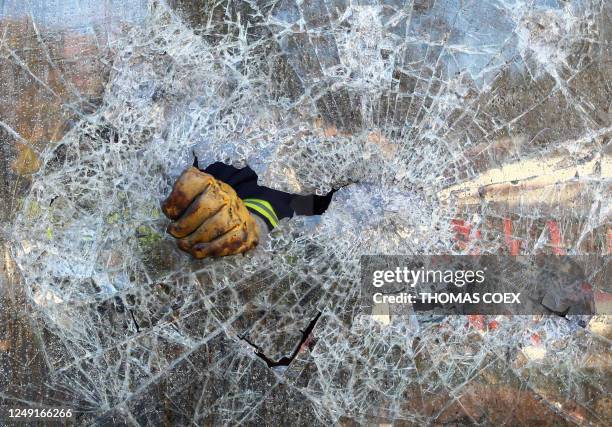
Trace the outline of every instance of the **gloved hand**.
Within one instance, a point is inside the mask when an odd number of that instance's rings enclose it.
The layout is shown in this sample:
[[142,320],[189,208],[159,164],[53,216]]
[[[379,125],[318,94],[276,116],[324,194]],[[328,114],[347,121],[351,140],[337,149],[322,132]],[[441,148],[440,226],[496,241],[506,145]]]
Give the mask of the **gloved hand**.
[[233,188],[223,182],[217,180],[212,176],[194,167],[190,167],[182,173],[175,183],[172,191],[168,198],[162,203],[162,210],[167,217],[174,221],[168,228],[168,232],[177,239],[179,248],[197,258],[225,256],[244,252],[256,246],[259,240],[259,227]]

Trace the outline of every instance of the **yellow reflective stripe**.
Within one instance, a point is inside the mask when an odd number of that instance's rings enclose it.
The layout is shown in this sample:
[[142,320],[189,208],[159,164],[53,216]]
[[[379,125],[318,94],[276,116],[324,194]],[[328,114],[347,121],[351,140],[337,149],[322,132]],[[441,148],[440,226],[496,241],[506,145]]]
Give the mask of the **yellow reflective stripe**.
[[261,214],[267,219],[273,227],[276,227],[279,221],[275,212],[273,208],[270,203],[264,200],[260,199],[244,199],[243,201],[247,207],[252,209]]
[[270,223],[272,227],[276,227],[278,223],[278,221],[274,219],[274,217],[265,209],[258,205],[250,203],[245,203],[245,204],[248,208],[253,210],[259,213],[265,217]]
[[262,199],[248,198],[249,199],[244,199],[244,202],[248,202],[252,204],[255,204],[265,209],[269,212],[270,216],[271,214],[276,222],[280,221],[279,220],[272,205],[267,201]]

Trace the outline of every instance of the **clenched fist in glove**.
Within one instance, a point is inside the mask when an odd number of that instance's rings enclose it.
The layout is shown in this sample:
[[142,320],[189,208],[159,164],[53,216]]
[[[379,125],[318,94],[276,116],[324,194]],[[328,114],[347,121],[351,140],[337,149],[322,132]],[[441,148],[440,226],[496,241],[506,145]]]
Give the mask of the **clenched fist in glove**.
[[174,221],[168,228],[168,232],[177,239],[179,248],[189,253],[196,258],[217,257],[242,253],[256,246],[259,240],[259,228],[242,201],[231,186],[194,167],[191,167],[184,171],[175,183],[172,192],[162,205],[162,210],[167,217]]

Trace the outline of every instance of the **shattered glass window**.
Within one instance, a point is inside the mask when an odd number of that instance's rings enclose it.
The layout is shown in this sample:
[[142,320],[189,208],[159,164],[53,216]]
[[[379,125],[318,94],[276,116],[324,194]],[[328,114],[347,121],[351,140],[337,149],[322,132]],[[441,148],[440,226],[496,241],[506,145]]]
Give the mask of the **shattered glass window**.
[[[0,179],[3,267],[0,273],[0,407],[71,407],[78,425],[384,425],[608,425],[612,422],[610,344],[610,282],[607,269],[593,272],[598,314],[580,319],[558,316],[398,316],[384,305],[372,316],[360,312],[359,259],[368,254],[608,255],[612,250],[611,193],[612,3],[602,0],[279,0],[5,1],[0,4]],[[325,214],[283,219],[262,244],[245,255],[194,261],[176,248],[159,205],[182,170],[193,163],[194,154],[202,166],[219,161],[239,167],[249,165],[266,187],[302,195],[335,193]]]

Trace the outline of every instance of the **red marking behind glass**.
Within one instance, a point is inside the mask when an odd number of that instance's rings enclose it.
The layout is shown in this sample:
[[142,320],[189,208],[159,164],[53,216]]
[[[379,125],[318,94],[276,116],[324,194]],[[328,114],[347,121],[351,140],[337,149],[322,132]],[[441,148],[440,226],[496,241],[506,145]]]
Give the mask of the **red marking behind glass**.
[[[475,232],[472,232],[472,226],[461,219],[453,219],[451,221],[452,229],[456,234],[454,239],[457,243],[460,249],[465,250],[470,246],[469,242],[474,239],[478,240],[481,236],[480,230],[476,230]],[[469,254],[475,255],[480,253],[480,248],[472,248]]]
[[553,254],[558,255],[565,255],[566,252],[563,246],[560,230],[556,221],[550,220],[546,223],[549,229],[551,242],[553,247]]
[[518,256],[520,253],[521,241],[517,239],[512,239],[512,220],[507,218],[506,217],[503,221],[504,228],[505,242],[509,249],[511,256]]

